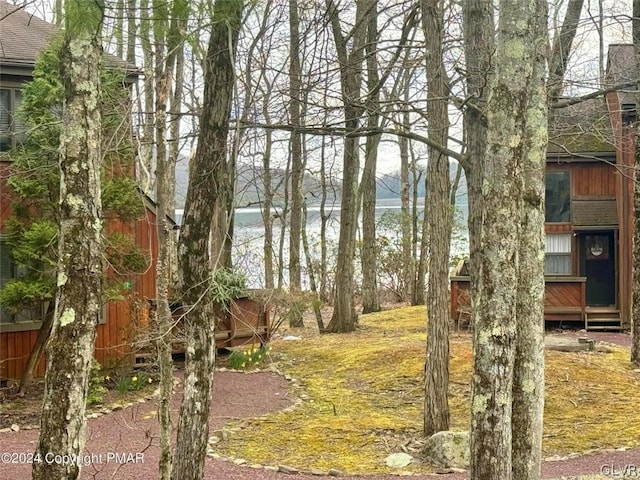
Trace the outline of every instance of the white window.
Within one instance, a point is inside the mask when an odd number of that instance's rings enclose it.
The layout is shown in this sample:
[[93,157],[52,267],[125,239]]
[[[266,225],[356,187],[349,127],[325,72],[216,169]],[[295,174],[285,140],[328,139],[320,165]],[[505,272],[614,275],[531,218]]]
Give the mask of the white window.
[[572,234],[546,234],[546,241],[545,275],[571,275],[571,254]]

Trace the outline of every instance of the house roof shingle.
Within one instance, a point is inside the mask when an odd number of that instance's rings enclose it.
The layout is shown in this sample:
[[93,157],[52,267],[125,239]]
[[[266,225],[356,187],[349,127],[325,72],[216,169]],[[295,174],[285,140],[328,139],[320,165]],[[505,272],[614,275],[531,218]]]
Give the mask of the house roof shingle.
[[616,199],[608,199],[606,200],[574,200],[572,204],[573,226],[614,226],[618,225],[618,219]]
[[[41,52],[46,49],[57,31],[57,27],[26,11],[22,6],[10,4],[4,0],[0,0],[0,71],[9,67],[32,67]],[[110,67],[122,69],[129,74],[137,74],[137,67],[113,55],[107,54],[104,58]]]
[[0,0],[0,62],[4,64],[25,64],[30,65],[34,64],[40,52],[46,48],[56,31],[55,26],[27,12],[19,6],[13,5]]
[[569,154],[586,153],[615,153],[613,130],[606,102],[603,98],[594,98],[567,107],[554,109],[552,113],[552,119],[549,130],[549,136],[548,153]]

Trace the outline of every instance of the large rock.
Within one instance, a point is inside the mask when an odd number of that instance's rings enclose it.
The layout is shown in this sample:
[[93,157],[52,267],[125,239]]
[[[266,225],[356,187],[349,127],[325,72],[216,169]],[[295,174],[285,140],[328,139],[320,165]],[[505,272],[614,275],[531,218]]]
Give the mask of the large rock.
[[443,431],[435,434],[427,440],[423,452],[426,461],[438,467],[449,468],[459,468],[468,469],[470,462],[470,447],[469,432],[464,432]]

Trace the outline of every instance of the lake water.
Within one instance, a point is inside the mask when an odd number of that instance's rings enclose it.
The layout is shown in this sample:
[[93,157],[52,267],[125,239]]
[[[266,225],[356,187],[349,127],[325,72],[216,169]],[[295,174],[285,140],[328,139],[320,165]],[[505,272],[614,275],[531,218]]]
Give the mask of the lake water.
[[[256,207],[236,208],[234,220],[234,249],[233,254],[235,267],[245,272],[250,287],[258,288],[263,286],[264,270],[264,249],[263,245],[264,235],[264,227],[261,208]],[[320,248],[319,241],[321,224],[320,205],[312,205],[307,207],[307,235],[309,240],[312,256],[320,257]],[[327,226],[327,239],[330,253],[335,254],[339,233],[340,205],[325,206],[325,212],[330,214]],[[467,211],[467,206],[463,205],[458,208],[457,220],[463,227],[458,240],[452,243],[452,255],[462,254],[468,250],[466,229]],[[385,213],[400,214],[401,210],[401,203],[399,197],[389,199],[381,199],[376,202],[376,220],[380,220]],[[273,209],[273,227],[275,258],[277,255],[282,227],[279,209]],[[283,249],[284,263],[288,266],[288,230],[285,226],[284,232],[285,238]],[[389,230],[379,230],[378,234],[394,238],[399,238],[399,232],[397,228]],[[176,210],[176,220],[180,223],[182,218],[183,210]],[[420,224],[422,220],[422,204],[418,212]],[[277,269],[277,257],[273,262]]]

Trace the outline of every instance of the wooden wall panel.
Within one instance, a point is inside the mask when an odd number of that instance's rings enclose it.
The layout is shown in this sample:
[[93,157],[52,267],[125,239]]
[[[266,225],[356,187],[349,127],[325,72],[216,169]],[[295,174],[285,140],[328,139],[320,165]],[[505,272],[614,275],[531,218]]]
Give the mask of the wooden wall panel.
[[552,307],[581,307],[581,283],[547,283],[545,286],[545,306]]
[[590,163],[578,163],[572,164],[572,194],[574,197],[579,196],[597,197],[599,196],[613,198],[616,193],[616,178],[615,173],[616,171],[614,166],[604,162],[592,162]]
[[545,232],[548,233],[570,233],[572,230],[571,224],[545,224]]
[[[131,275],[132,286],[131,297],[128,301],[109,302],[105,308],[106,323],[99,325],[97,329],[95,357],[102,365],[111,366],[123,362],[132,362],[130,343],[133,341],[136,329],[134,324],[132,302],[146,305],[146,298],[155,298],[155,260],[157,256],[157,242],[155,232],[155,214],[148,208],[144,217],[137,222],[127,223],[112,219],[106,221],[107,231],[133,235],[137,245],[146,252],[152,260],[152,264],[142,275]],[[0,333],[0,378],[19,379],[22,373],[38,331]],[[2,199],[1,204],[2,212],[8,212],[7,207],[9,202],[2,189],[0,193]],[[36,376],[43,376],[46,364],[44,360],[38,365]],[[0,178],[6,165],[0,161]]]

